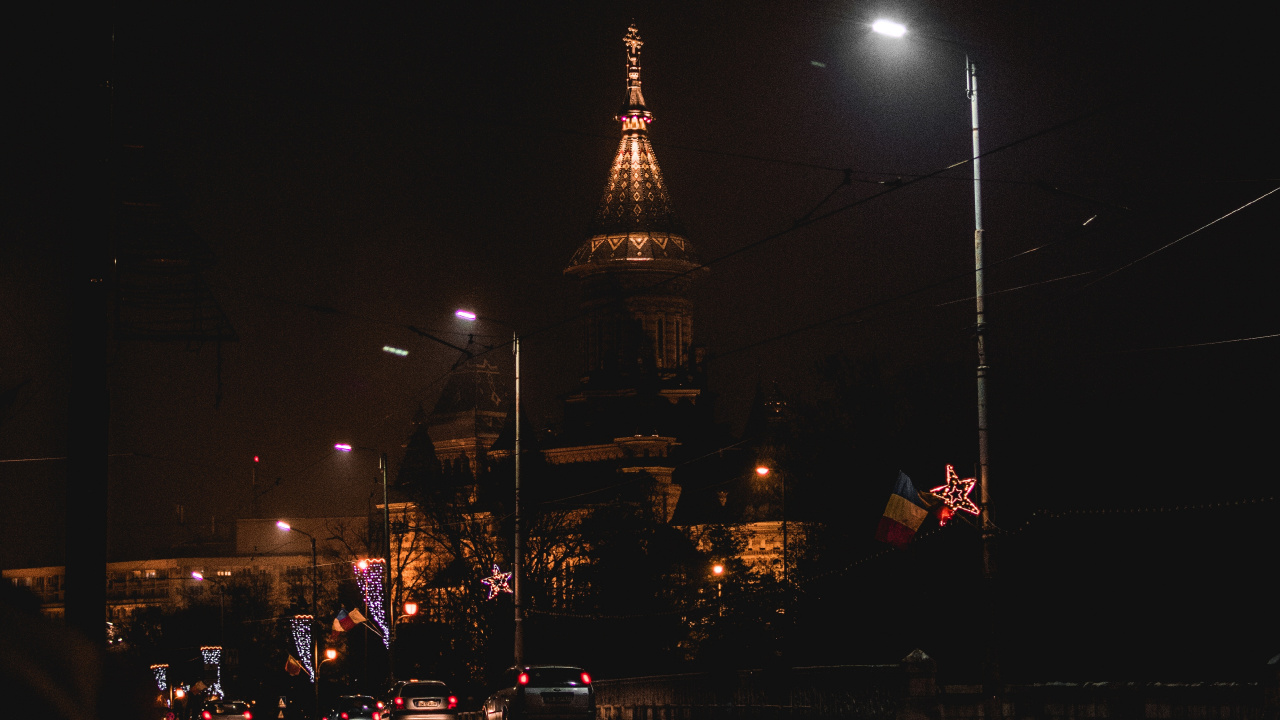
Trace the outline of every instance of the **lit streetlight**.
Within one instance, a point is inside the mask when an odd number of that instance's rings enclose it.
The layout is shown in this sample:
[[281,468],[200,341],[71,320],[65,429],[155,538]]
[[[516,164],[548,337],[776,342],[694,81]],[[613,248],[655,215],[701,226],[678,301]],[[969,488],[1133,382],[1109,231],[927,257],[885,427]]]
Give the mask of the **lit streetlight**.
[[717,616],[723,616],[722,589],[722,577],[725,572],[725,568],[723,564],[719,563],[715,563],[711,569],[712,574],[716,581]]
[[[980,156],[977,72],[971,57],[967,51],[965,56],[967,97],[970,101],[974,206],[974,244],[976,319],[975,329],[977,357],[976,373],[979,468],[977,481],[979,497],[978,503],[982,553],[982,572],[986,587],[986,602],[989,621],[994,622],[995,612],[992,597],[992,583],[995,573],[993,554],[995,527],[990,516],[990,499],[986,378],[989,370],[985,349],[985,321],[983,231],[981,207]],[[993,717],[1000,717],[1003,711],[1003,703],[999,696],[1003,691],[1003,684],[1000,678],[999,661],[994,645],[989,642],[984,677],[985,694],[988,700],[988,713]],[[893,37],[901,37],[906,34],[906,27],[887,21],[878,21],[871,26],[873,31]]]
[[[520,382],[520,340],[518,334],[510,324],[489,318],[483,320],[498,323],[512,329],[512,342],[515,369],[514,374],[514,413],[515,421],[514,444],[514,500],[513,504],[514,538],[512,573],[514,588],[513,594],[514,616],[514,662],[517,667],[524,666],[524,644],[523,621],[524,592],[523,573],[523,531],[520,506],[521,462]],[[459,309],[455,313],[456,317],[465,321],[474,322],[481,319],[474,311]]]
[[[983,574],[984,578],[991,579],[995,573],[992,552],[995,529],[990,516],[990,499],[986,378],[989,370],[985,350],[985,308],[982,213],[981,207],[980,158],[977,71],[972,58],[966,53],[967,96],[970,101],[974,206],[974,237],[977,365],[976,372],[979,456],[978,481]],[[878,20],[870,26],[874,32],[901,39],[907,32],[906,26],[887,20]]]
[[[780,479],[781,497],[781,518],[783,579],[784,585],[788,580],[788,530],[786,516],[786,479],[785,475]],[[761,462],[754,470],[759,479],[766,479],[771,473],[771,468]]]
[[394,566],[391,551],[388,490],[388,461],[387,454],[373,448],[353,446],[347,443],[338,443],[333,446],[338,451],[350,453],[354,450],[377,453],[379,457],[379,469],[381,480],[383,499],[384,519],[383,528],[385,556],[387,563],[387,574],[384,592],[383,605],[385,612],[389,635],[387,642],[389,658],[388,663],[388,674],[394,681],[394,645],[395,637],[394,624],[391,620],[391,609],[393,604],[391,600],[392,586],[391,570]]
[[874,32],[896,38],[902,37],[906,34],[907,30],[905,25],[889,20],[883,19],[875,21],[871,26]]
[[[318,586],[317,565],[317,540],[313,535],[303,530],[293,527],[287,522],[279,519],[276,524],[278,528],[284,531],[301,533],[310,539],[312,560],[311,565],[312,593],[311,601],[313,622],[318,618],[317,611]],[[319,689],[318,676],[319,668],[318,643],[313,630],[312,634],[312,656],[316,677],[312,677],[315,694],[315,711],[319,713]]]
[[[225,647],[225,612],[224,589],[221,581],[209,579],[218,589],[219,596],[220,616],[220,632],[219,643]],[[202,582],[207,580],[201,571],[192,571],[191,575],[194,580]]]

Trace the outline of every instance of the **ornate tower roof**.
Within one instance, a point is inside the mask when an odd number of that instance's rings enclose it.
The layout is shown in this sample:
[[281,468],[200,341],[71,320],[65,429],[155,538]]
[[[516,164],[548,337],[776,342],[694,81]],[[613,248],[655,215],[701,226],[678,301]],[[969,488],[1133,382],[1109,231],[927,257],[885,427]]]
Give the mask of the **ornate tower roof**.
[[650,269],[681,272],[699,263],[676,217],[647,133],[654,116],[647,108],[641,90],[639,54],[643,44],[633,24],[624,39],[627,52],[627,96],[617,120],[621,123],[622,136],[603,195],[591,227],[591,236],[573,255],[565,273],[583,275],[636,263],[650,264]]

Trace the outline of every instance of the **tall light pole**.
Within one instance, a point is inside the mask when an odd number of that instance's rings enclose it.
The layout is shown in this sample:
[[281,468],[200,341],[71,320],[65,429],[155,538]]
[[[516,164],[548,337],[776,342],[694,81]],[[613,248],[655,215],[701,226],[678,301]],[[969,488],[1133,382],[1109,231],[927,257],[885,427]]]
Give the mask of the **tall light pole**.
[[[976,369],[979,466],[979,498],[983,577],[990,580],[995,573],[991,547],[996,531],[990,517],[990,497],[986,379],[989,368],[985,350],[985,308],[982,213],[981,208],[980,152],[977,73],[976,65],[967,52],[965,56],[966,78],[966,95],[970,101],[974,211],[974,237],[976,332],[977,365]],[[887,20],[878,20],[870,27],[877,33],[897,38],[905,36],[908,30],[904,25]]]
[[[987,608],[994,615],[991,582],[995,575],[993,551],[995,528],[990,515],[990,498],[986,380],[989,368],[985,350],[985,329],[983,235],[981,204],[980,158],[977,70],[971,57],[967,51],[965,55],[966,79],[966,93],[970,102],[974,209],[974,242],[976,321],[975,327],[977,358],[976,374],[979,468],[978,478],[982,564],[982,571],[985,584]],[[987,674],[988,696],[1000,691],[998,660],[989,645]],[[878,20],[870,26],[875,32],[899,39],[907,34],[907,28],[902,24],[886,20]],[[1003,709],[998,698],[992,708],[997,718]]]
[[[312,615],[312,623],[318,623],[319,617],[317,613],[318,584],[317,573],[317,540],[313,535],[303,530],[294,528],[287,522],[279,519],[276,524],[279,529],[288,532],[298,532],[309,538],[311,543]],[[312,666],[315,670],[313,681],[315,700],[315,712],[319,714],[319,688],[318,677],[319,669],[318,640],[313,626],[312,631]]]
[[388,459],[386,453],[367,447],[357,447],[344,443],[338,443],[333,446],[337,451],[346,452],[357,450],[377,453],[379,457],[379,468],[382,488],[384,515],[383,531],[387,576],[384,586],[383,607],[389,635],[387,639],[388,655],[388,675],[394,681],[394,658],[395,624],[392,620],[392,584],[391,571],[393,567],[390,533],[388,487]]
[[[520,380],[520,341],[518,333],[507,323],[489,318],[483,318],[487,321],[497,322],[512,329],[512,345],[514,357],[514,414],[515,418],[514,445],[514,499],[513,503],[514,529],[514,540],[512,569],[514,586],[513,593],[514,617],[514,663],[518,668],[524,665],[523,607],[525,602],[523,576],[523,531],[520,507],[521,463]],[[455,312],[457,318],[473,323],[479,318],[473,311],[460,309]]]
[[[220,603],[220,632],[219,643],[225,648],[225,619],[224,596],[222,581],[212,580],[213,584],[218,588]],[[193,579],[202,582],[211,581],[198,571],[192,571],[191,575]]]

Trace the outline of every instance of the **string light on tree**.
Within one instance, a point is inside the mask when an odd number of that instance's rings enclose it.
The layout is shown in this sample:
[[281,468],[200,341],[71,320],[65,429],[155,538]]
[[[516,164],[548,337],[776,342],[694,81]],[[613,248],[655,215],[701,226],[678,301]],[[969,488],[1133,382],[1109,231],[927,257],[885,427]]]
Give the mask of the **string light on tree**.
[[367,609],[369,618],[381,629],[381,638],[385,646],[389,647],[390,634],[388,630],[386,614],[384,608],[386,569],[386,561],[380,558],[361,560],[352,567],[354,572]]
[[312,635],[312,625],[315,618],[311,615],[295,615],[291,621],[292,634],[297,655],[313,683],[315,682]]
[[977,516],[981,512],[969,497],[976,484],[976,478],[959,478],[952,465],[946,465],[946,471],[947,475],[946,484],[933,488],[929,492],[941,499],[945,506],[939,516],[939,524],[944,526],[956,511],[962,511]]
[[487,599],[492,600],[501,592],[512,593],[510,582],[512,576],[511,572],[502,573],[498,564],[492,566],[492,575],[481,580],[482,584],[488,586],[488,595]]
[[158,689],[163,693],[168,690],[167,677],[168,664],[154,664],[149,667],[153,673]]
[[213,666],[214,670],[214,681],[210,688],[220,699],[223,695],[221,683],[221,670],[222,646],[202,646],[200,650],[206,667]]

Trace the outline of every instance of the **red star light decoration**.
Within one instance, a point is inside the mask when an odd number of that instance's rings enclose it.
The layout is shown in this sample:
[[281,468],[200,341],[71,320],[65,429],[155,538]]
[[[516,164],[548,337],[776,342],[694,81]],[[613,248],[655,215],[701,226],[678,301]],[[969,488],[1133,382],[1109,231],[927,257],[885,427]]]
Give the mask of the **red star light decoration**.
[[963,511],[976,516],[981,512],[969,497],[976,484],[976,478],[959,479],[952,465],[946,465],[947,476],[946,484],[933,488],[929,492],[941,499],[945,506],[939,516],[939,526],[945,525],[955,511]]
[[493,575],[481,580],[482,584],[488,586],[488,595],[487,599],[491,600],[501,592],[513,593],[509,583],[512,576],[510,572],[504,573],[500,571],[499,565],[493,564]]

